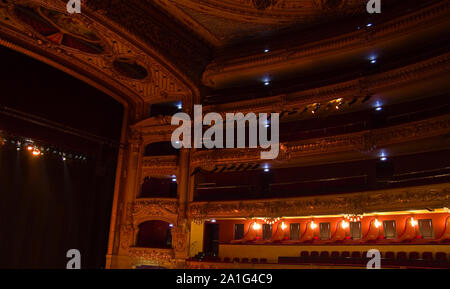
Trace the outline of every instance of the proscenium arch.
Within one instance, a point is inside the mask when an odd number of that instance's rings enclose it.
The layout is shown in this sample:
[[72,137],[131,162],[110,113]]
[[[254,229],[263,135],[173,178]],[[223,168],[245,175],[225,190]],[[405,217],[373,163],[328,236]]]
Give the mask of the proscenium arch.
[[[123,105],[124,109],[120,142],[126,145],[129,131],[128,127],[144,118],[146,99],[138,92],[125,84],[126,80],[115,78],[107,66],[102,67],[96,66],[91,62],[88,54],[71,50],[60,44],[52,43],[36,31],[20,22],[13,15],[0,19],[0,45],[4,46],[35,59],[62,71],[94,87],[110,96]],[[171,78],[176,80],[183,89],[185,107],[189,109],[195,99],[199,100],[199,89],[187,76],[146,42],[136,37],[98,13],[90,11],[87,7],[83,7],[82,15],[72,15],[77,19],[85,19],[94,26],[101,27],[102,33],[111,37],[116,37],[123,47],[130,47],[129,51],[137,51],[136,56],[151,59],[152,63],[157,63]],[[114,239],[118,232],[116,224],[118,219],[125,217],[117,215],[119,203],[119,194],[123,185],[121,176],[124,165],[125,155],[124,146],[121,146],[119,151],[110,227],[107,255],[111,256],[114,250],[118,248],[118,242]],[[41,6],[63,13],[66,3],[62,1],[51,2],[42,0],[18,0],[13,3],[10,1],[0,2],[0,8],[11,13],[11,6],[19,3]]]

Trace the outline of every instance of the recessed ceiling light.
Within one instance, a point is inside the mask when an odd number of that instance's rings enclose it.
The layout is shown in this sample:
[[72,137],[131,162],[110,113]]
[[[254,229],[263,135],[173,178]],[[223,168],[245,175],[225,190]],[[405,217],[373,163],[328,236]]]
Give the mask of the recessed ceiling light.
[[374,64],[378,61],[376,59],[372,59],[370,62],[372,64]]
[[384,109],[380,106],[381,107],[376,107],[376,109],[374,110],[379,111],[383,110]]
[[269,49],[265,49],[264,52],[267,53],[271,51]]
[[368,27],[372,27],[374,25],[372,23],[368,23],[366,26]]
[[269,81],[265,81],[264,84],[266,86],[270,85],[270,82]]

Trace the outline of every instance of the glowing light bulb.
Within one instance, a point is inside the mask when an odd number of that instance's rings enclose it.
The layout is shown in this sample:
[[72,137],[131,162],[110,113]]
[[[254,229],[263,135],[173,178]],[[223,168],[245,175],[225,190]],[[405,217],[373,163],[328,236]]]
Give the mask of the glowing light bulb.
[[378,228],[379,228],[381,224],[378,220],[377,218],[374,223],[375,227]]
[[311,229],[313,229],[313,230],[317,228],[317,224],[314,223],[314,221],[312,221],[310,227],[311,225]]
[[283,221],[281,225],[282,230],[284,230],[288,227],[287,226]]
[[411,222],[410,220],[412,226],[415,227],[417,225],[417,221],[415,220],[413,219],[415,218],[411,218]]
[[341,225],[343,229],[345,229],[349,227],[349,226],[348,222],[344,221],[343,220]]
[[256,222],[253,224],[253,229],[256,230],[257,230],[261,229],[261,225]]

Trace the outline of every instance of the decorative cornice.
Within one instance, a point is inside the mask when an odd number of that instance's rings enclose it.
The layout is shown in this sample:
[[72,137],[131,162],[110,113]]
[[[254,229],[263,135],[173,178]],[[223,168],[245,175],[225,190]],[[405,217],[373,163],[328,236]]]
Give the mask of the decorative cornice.
[[343,214],[356,211],[364,213],[371,213],[389,211],[411,210],[416,209],[449,207],[450,197],[450,184],[441,184],[439,185],[407,188],[336,195],[282,199],[274,199],[246,201],[202,202],[194,202],[189,205],[188,214],[191,219],[197,219],[229,217],[240,217],[244,218],[259,217],[279,217],[302,216],[313,216]]

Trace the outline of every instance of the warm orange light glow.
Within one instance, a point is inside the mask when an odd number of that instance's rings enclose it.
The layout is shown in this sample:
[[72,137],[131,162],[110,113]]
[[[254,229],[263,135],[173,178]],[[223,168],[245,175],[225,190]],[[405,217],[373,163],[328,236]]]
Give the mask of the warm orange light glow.
[[317,224],[314,223],[314,221],[312,221],[310,227],[311,225],[311,229],[313,229],[313,230],[317,228]]
[[374,223],[376,228],[379,228],[381,224],[378,220],[379,219],[375,219],[375,223]]
[[415,220],[413,219],[415,218],[411,218],[411,222],[410,220],[412,226],[415,227],[417,225],[417,221]]
[[284,230],[288,227],[287,226],[283,221],[281,225],[282,230]]
[[345,221],[342,221],[341,225],[343,229],[345,229],[349,227],[349,223]]
[[256,230],[257,230],[261,229],[261,225],[259,223],[255,222],[253,225],[253,229]]
[[27,149],[28,150],[30,151],[34,149],[33,148],[32,146],[28,146]]
[[41,154],[40,151],[36,150],[35,150],[32,152],[33,156],[39,156]]

